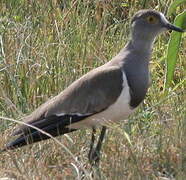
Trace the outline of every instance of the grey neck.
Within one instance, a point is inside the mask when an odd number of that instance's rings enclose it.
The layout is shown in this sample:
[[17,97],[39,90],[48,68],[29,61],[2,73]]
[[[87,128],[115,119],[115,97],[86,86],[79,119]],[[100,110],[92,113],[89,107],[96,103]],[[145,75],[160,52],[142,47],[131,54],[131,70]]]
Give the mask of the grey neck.
[[136,51],[143,53],[151,54],[153,45],[155,40],[155,36],[149,34],[145,34],[137,32],[132,32],[131,38],[129,42],[129,46],[133,46],[131,47]]

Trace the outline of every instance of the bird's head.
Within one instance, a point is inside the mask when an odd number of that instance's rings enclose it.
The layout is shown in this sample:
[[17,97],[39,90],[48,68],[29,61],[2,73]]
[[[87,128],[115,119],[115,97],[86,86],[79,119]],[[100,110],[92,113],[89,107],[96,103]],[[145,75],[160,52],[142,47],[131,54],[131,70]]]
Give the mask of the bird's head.
[[150,39],[154,39],[157,35],[164,31],[169,30],[177,31],[178,32],[183,32],[185,31],[180,28],[175,26],[168,21],[162,13],[154,10],[150,10],[149,9],[145,10],[141,10],[136,13],[132,19],[131,26],[132,24],[132,35],[140,38],[144,38],[146,40]]

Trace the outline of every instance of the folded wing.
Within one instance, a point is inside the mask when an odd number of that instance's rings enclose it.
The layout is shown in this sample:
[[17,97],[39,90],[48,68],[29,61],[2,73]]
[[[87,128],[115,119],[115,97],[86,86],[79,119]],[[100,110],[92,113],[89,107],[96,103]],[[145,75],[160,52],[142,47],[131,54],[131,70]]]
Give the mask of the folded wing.
[[[101,66],[85,75],[73,83],[61,93],[48,101],[35,110],[32,114],[24,118],[24,122],[30,125],[40,129],[48,133],[53,136],[56,136],[71,132],[77,129],[70,129],[68,125],[84,120],[89,117],[106,109],[116,101],[120,94],[122,90],[123,79],[122,78],[122,72],[115,66],[109,67],[105,66]],[[24,125],[20,125],[13,133],[13,135],[19,135],[19,137],[13,141],[6,145],[7,149],[13,149],[24,145],[29,144],[46,139],[50,138],[49,136],[31,127]]]

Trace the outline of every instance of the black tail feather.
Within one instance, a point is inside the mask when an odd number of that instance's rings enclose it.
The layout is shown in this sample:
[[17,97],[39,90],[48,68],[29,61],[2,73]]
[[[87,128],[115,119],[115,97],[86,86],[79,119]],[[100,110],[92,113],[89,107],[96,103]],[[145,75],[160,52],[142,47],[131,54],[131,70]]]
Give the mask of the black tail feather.
[[[15,140],[7,144],[6,147],[7,150],[14,149],[19,148],[17,147],[22,147],[22,146],[35,143],[39,141],[45,140],[51,138],[51,137],[46,134],[43,133],[39,131],[36,131],[32,133],[27,135],[26,136],[22,135]],[[50,134],[50,135],[54,137],[68,133],[77,130],[75,129],[64,128],[60,130],[56,129],[58,128],[52,128],[54,129],[46,130],[45,132]]]
[[[86,118],[88,116],[68,115],[65,115],[61,116],[51,116],[46,119],[43,119],[39,121],[32,123],[31,125],[38,128],[54,137],[61,135],[77,130],[78,129],[73,129],[66,127],[69,126],[71,124],[75,123]],[[50,138],[51,137],[42,132],[30,127],[27,127],[18,138],[11,142],[6,145],[6,149],[13,149],[24,146],[25,145],[30,144]]]

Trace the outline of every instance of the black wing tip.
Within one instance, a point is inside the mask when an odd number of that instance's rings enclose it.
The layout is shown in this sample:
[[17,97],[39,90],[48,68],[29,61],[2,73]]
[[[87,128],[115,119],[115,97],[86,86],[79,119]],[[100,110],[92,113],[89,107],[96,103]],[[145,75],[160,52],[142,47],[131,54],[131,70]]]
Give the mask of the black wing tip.
[[[13,136],[18,136],[17,138],[6,145],[5,149],[2,150],[2,152],[9,150],[17,149],[18,148],[26,145],[35,143],[39,141],[45,140],[51,138],[51,136],[54,137],[68,133],[73,132],[71,131],[75,131],[78,129],[73,129],[66,127],[72,123],[75,123],[84,119],[90,115],[81,116],[75,115],[65,115],[61,117],[55,116],[50,117],[48,122],[43,123],[43,121],[40,121],[36,123],[30,124],[33,126],[38,127],[36,128],[43,130],[41,131],[40,131],[34,128],[30,127],[26,129],[17,129],[10,135]],[[0,151],[1,153],[1,149]]]
[[[2,151],[3,152],[9,150],[13,150],[21,147],[26,145],[33,144],[40,141],[46,140],[51,138],[50,136],[41,132],[37,131],[35,131],[35,132],[25,136],[23,135],[21,135],[16,139],[8,143],[7,144],[5,148],[1,150],[0,149],[0,153]],[[54,130],[50,132],[46,132],[48,133],[53,137],[54,137],[68,133],[72,132],[77,130],[78,129],[73,129],[65,128],[60,132],[58,133],[57,129],[51,129]]]
[[13,150],[18,148],[24,145],[26,145],[26,142],[25,144],[21,143],[18,143],[19,138],[6,144],[6,149],[5,147],[6,151],[9,150]]

